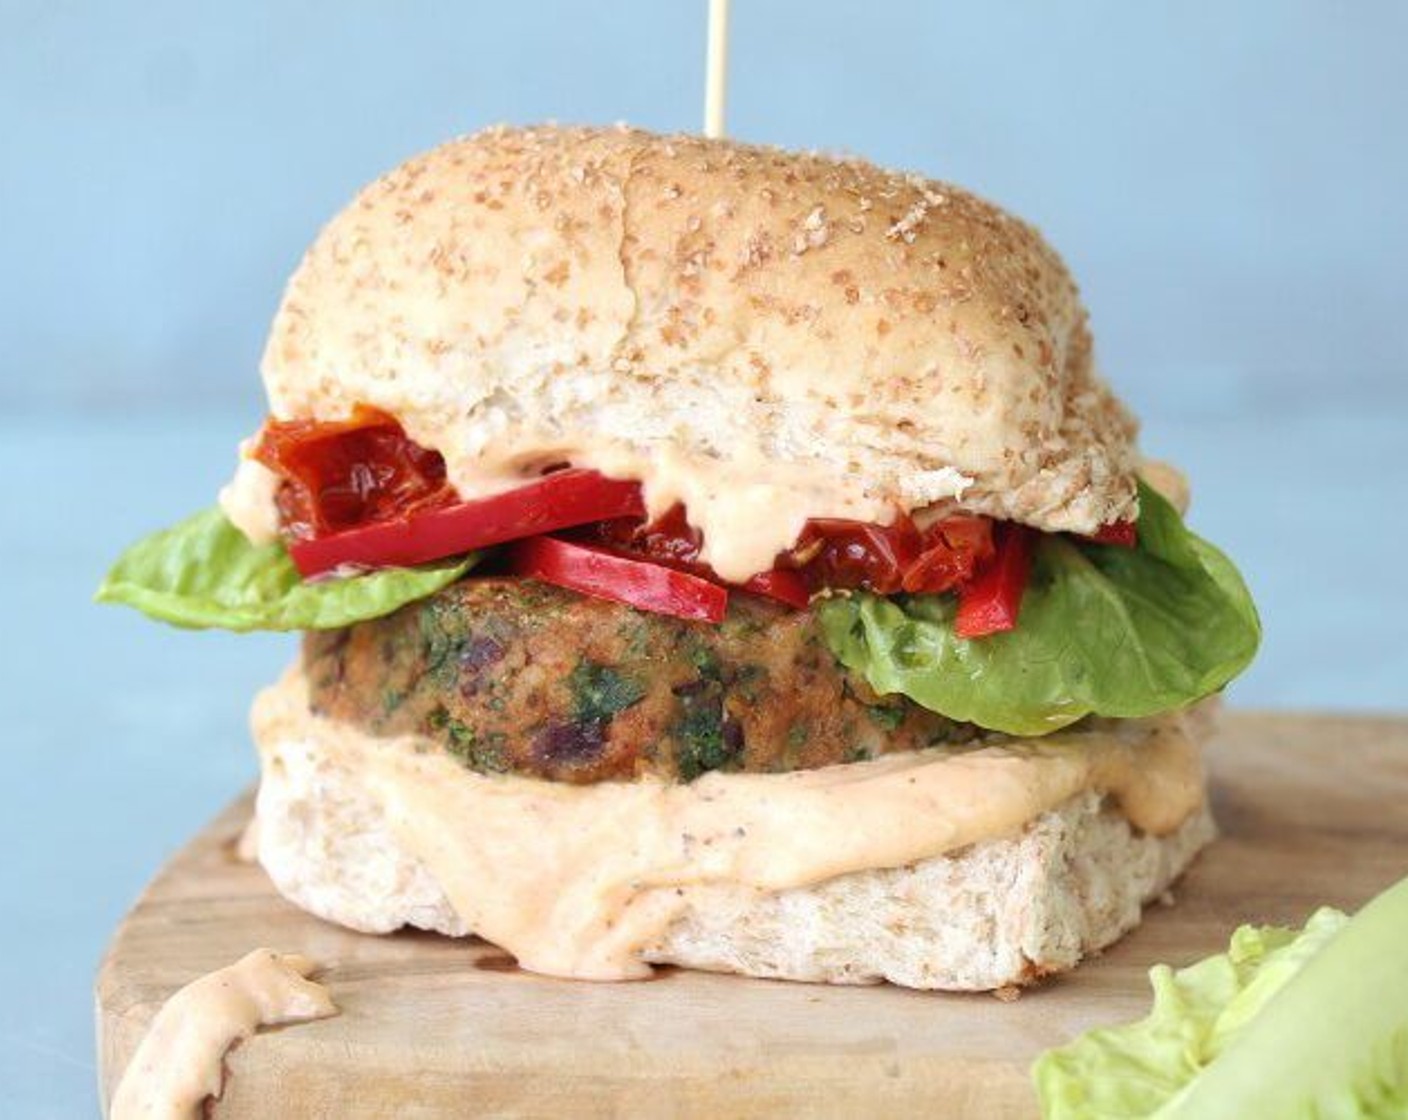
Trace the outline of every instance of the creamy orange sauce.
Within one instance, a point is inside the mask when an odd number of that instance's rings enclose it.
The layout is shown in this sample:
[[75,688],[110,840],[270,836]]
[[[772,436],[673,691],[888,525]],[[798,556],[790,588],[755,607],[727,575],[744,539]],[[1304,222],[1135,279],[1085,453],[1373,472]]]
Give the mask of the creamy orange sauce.
[[[664,442],[648,457],[611,440],[602,442],[523,451],[508,445],[492,458],[486,452],[475,460],[473,471],[450,471],[456,493],[466,499],[484,498],[521,487],[538,476],[533,472],[545,462],[565,462],[599,471],[610,478],[640,481],[649,519],[664,515],[678,502],[684,505],[691,523],[704,531],[701,558],[725,580],[740,583],[774,566],[778,554],[795,544],[808,519],[830,517],[889,524],[901,506],[896,500],[866,493],[857,486],[838,487],[807,468],[739,454],[726,461],[688,455]],[[246,441],[234,476],[218,495],[222,511],[254,544],[263,544],[278,538],[277,475],[247,456],[251,441]],[[951,505],[971,481],[955,470],[928,471],[926,485]]]
[[[740,583],[774,566],[777,555],[794,545],[809,519],[839,518],[889,525],[901,506],[916,511],[921,522],[963,508],[963,495],[974,480],[949,467],[917,473],[913,482],[925,500],[900,501],[851,485],[839,486],[807,467],[739,453],[724,461],[689,454],[664,441],[648,457],[616,441],[604,439],[596,443],[524,450],[509,444],[491,457],[485,449],[474,461],[473,469],[451,467],[450,479],[457,493],[467,499],[491,496],[525,485],[544,462],[563,461],[600,471],[608,477],[641,481],[649,518],[661,516],[677,503],[684,505],[691,523],[704,531],[701,558],[725,580]],[[234,478],[220,491],[219,504],[229,518],[256,545],[278,538],[278,517],[274,502],[279,480],[269,469],[246,456],[253,442],[246,440]],[[1174,467],[1154,460],[1143,460],[1140,473],[1182,511],[1188,507],[1188,483]]]
[[258,948],[234,964],[197,979],[176,992],[160,1009],[132,1058],[111,1101],[109,1120],[186,1120],[200,1116],[203,1100],[221,1095],[223,1079],[223,1058],[228,1049],[263,1026],[309,1021],[338,1013],[326,988],[305,978],[318,967],[308,958]]
[[[778,555],[794,545],[809,519],[838,518],[889,525],[902,505],[910,509],[921,525],[963,508],[962,498],[973,479],[949,467],[915,473],[914,484],[927,501],[900,502],[853,485],[838,486],[807,467],[739,453],[726,460],[689,455],[671,443],[662,443],[647,457],[615,440],[597,442],[524,449],[508,444],[492,457],[485,449],[474,461],[473,468],[451,469],[451,482],[461,498],[478,499],[509,491],[533,481],[544,462],[563,462],[596,470],[610,478],[640,481],[650,519],[662,516],[678,503],[684,505],[691,523],[704,531],[701,559],[727,581],[740,583],[773,567]],[[248,456],[255,440],[242,442],[236,474],[219,493],[218,502],[228,518],[256,545],[278,540],[277,475]],[[1183,513],[1188,507],[1188,484],[1182,473],[1167,463],[1144,459],[1139,473]]]
[[248,456],[256,441],[251,438],[241,442],[238,464],[234,475],[218,494],[217,503],[228,519],[255,545],[271,543],[279,538],[279,517],[275,500],[281,480],[272,470]]
[[1139,474],[1147,484],[1157,491],[1182,515],[1186,515],[1191,501],[1190,484],[1185,474],[1173,464],[1145,457],[1140,460]]
[[[901,504],[852,485],[839,486],[810,468],[739,453],[724,461],[689,455],[672,445],[663,443],[649,458],[605,442],[578,449],[570,458],[575,465],[592,467],[611,477],[641,480],[649,518],[661,517],[677,503],[684,505],[690,523],[703,531],[701,559],[726,581],[740,583],[775,566],[777,555],[795,545],[808,519],[837,518],[884,524],[892,523]],[[949,500],[959,497],[972,480],[952,469],[930,473],[934,492]]]
[[252,816],[241,830],[234,845],[234,854],[237,860],[246,863],[252,863],[257,861],[258,849],[258,816]]
[[1089,787],[1110,795],[1135,827],[1157,835],[1173,831],[1201,805],[1204,790],[1200,749],[1180,716],[1113,723],[1099,729],[961,748],[936,748],[814,770],[772,775],[710,773],[688,785],[649,780],[579,786],[513,776],[477,775],[418,737],[376,739],[308,713],[305,683],[295,670],[256,701],[255,728],[267,769],[285,743],[313,752],[372,793],[399,845],[425,865],[467,927],[511,952],[526,969],[553,975],[606,980],[648,975],[641,953],[688,907],[691,892],[723,884],[777,892],[854,872],[903,866],[1019,832],[1027,823]]

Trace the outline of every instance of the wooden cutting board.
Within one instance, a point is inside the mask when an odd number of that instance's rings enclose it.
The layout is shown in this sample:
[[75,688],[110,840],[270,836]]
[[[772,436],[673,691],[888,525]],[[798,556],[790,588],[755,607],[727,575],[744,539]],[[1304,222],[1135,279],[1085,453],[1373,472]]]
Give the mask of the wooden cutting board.
[[1408,872],[1408,719],[1230,714],[1212,752],[1214,807],[1225,836],[1202,856],[1177,889],[1177,906],[1151,908],[1142,927],[1101,957],[1009,1004],[988,995],[921,993],[890,987],[840,988],[661,970],[655,980],[623,984],[565,982],[518,972],[505,954],[490,946],[427,935],[361,936],[321,922],[282,901],[259,868],[237,861],[233,844],[251,810],[247,795],[229,808],[160,872],[116,933],[97,980],[97,1027],[105,1101],[158,1007],[177,987],[260,946],[308,954],[328,966],[323,975],[343,1013],[337,1018],[265,1032],[230,1052],[225,1092],[213,1113],[221,1118],[497,1115],[897,1115],[999,1118],[1037,1116],[1028,1070],[1035,1055],[1088,1027],[1140,1017],[1149,1007],[1145,970],[1155,962],[1185,963],[1222,948],[1239,922],[1299,923],[1320,903],[1354,908]]

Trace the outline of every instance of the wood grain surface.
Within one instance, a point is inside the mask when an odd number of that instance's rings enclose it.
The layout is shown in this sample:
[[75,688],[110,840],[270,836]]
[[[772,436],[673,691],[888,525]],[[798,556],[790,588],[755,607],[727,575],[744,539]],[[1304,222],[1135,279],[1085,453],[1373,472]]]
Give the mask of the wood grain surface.
[[184,983],[261,945],[316,957],[343,1014],[333,1019],[261,1033],[230,1053],[224,1094],[212,1112],[222,1118],[496,1115],[577,1116],[926,1115],[930,1117],[1028,1118],[1038,1114],[1027,1071],[1035,1055],[1090,1026],[1137,1018],[1148,1010],[1147,967],[1156,962],[1184,963],[1221,949],[1239,922],[1299,923],[1321,903],[1354,908],[1408,872],[1408,720],[1231,713],[1211,752],[1214,807],[1224,834],[1178,885],[1176,906],[1151,908],[1142,927],[1098,959],[1007,1004],[991,996],[918,993],[891,987],[830,987],[661,970],[653,981],[619,984],[564,982],[519,972],[505,953],[483,943],[410,933],[381,937],[356,935],[306,915],[278,897],[260,869],[237,861],[232,846],[251,809],[248,796],[237,801],[160,871],[116,933],[97,980],[97,1031],[104,1101],[162,1001]]

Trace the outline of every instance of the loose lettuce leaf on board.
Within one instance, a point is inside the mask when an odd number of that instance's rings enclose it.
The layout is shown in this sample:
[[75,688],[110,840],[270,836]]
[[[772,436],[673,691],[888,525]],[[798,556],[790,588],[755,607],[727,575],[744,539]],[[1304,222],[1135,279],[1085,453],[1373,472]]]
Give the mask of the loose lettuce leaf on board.
[[819,607],[824,632],[835,655],[881,693],[899,693],[950,718],[1017,735],[1037,735],[1056,730],[1090,714],[1131,719],[1179,708],[1220,689],[1250,662],[1260,641],[1260,623],[1251,597],[1235,568],[1221,552],[1189,531],[1171,505],[1150,487],[1140,485],[1139,545],[1132,549],[1043,534],[1036,543],[1032,573],[1016,629],[974,640],[959,639],[954,631],[956,596],[915,596],[890,600],[864,593],[828,600]]
[[1327,907],[1314,913],[1302,931],[1243,925],[1232,937],[1229,951],[1176,971],[1163,964],[1151,969],[1154,1010],[1140,1022],[1093,1030],[1039,1058],[1032,1071],[1046,1120],[1253,1120],[1399,1120],[1408,1115],[1408,951],[1402,939],[1408,924],[1408,879],[1378,897],[1351,919]]
[[156,619],[187,628],[220,628],[234,631],[334,629],[389,614],[404,604],[429,596],[463,576],[476,559],[473,555],[415,568],[396,568],[340,578],[303,581],[282,543],[255,546],[216,508],[210,508],[164,531],[152,534],[127,549],[106,576],[95,597],[97,601],[129,605]]

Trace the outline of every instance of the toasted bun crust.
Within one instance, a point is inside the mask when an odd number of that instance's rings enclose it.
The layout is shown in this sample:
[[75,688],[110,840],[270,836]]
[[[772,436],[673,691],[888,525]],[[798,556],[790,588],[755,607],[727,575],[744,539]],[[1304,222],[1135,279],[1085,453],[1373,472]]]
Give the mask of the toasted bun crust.
[[396,414],[414,439],[444,454],[453,484],[465,495],[493,492],[550,463],[564,460],[642,479],[653,510],[684,499],[721,573],[737,577],[780,538],[789,544],[807,517],[836,516],[888,521],[896,511],[946,503],[1051,530],[1088,531],[1134,512],[1134,423],[1094,372],[1085,313],[1069,273],[1034,229],[963,190],[863,163],[686,136],[660,137],[634,129],[494,128],[414,158],[371,185],[323,231],[292,278],[274,324],[262,366],[272,409],[280,417],[337,418],[361,401]]

